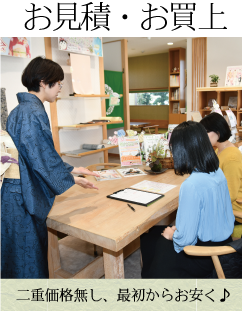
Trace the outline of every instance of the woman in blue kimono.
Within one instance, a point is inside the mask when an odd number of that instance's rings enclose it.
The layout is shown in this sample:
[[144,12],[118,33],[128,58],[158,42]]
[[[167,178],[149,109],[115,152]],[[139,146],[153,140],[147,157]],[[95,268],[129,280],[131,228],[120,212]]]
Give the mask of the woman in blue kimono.
[[44,101],[53,102],[57,97],[62,85],[60,81],[64,80],[64,74],[62,69],[57,63],[41,57],[37,57],[30,62],[22,74],[22,83],[28,89],[28,93],[17,93],[19,104],[10,114],[7,121],[7,131],[11,137],[18,151],[18,155],[20,179],[5,178],[2,187],[1,193],[2,197],[1,202],[1,278],[48,278],[47,247],[48,243],[47,236],[46,218],[53,204],[56,195],[60,195],[75,184],[88,188],[97,189],[91,182],[84,178],[74,176],[70,173],[79,174],[97,175],[82,167],[76,168],[64,162],[55,150],[48,117],[43,105]]

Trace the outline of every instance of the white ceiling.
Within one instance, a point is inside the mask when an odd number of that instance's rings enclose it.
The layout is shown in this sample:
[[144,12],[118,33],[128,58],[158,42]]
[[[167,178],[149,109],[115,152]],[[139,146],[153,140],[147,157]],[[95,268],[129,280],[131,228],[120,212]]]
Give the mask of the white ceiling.
[[[168,52],[169,48],[181,47],[186,48],[186,39],[188,38],[182,37],[176,37],[178,38],[172,37],[153,37],[149,38],[145,37],[103,37],[103,43],[122,39],[127,39],[128,41],[128,57],[131,57],[147,55],[153,54],[164,53]],[[168,42],[172,42],[175,44],[171,45],[167,45]]]

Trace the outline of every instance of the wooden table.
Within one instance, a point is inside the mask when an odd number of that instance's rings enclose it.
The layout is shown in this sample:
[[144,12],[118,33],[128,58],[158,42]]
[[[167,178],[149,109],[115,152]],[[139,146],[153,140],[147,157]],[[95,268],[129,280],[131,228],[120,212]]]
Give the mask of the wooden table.
[[[100,278],[105,272],[105,278],[124,278],[124,257],[132,253],[130,245],[134,244],[143,233],[176,210],[178,206],[178,200],[180,185],[188,176],[179,176],[175,175],[173,170],[168,170],[164,173],[159,175],[149,175],[125,178],[110,181],[96,182],[100,190],[83,189],[82,187],[75,185],[63,194],[57,197],[47,219],[47,224],[49,236],[49,247],[48,254],[50,278]],[[96,258],[93,264],[89,265],[86,270],[82,270],[76,274],[72,275],[61,268],[59,255],[57,233],[58,231],[94,244],[103,247],[103,256]],[[129,187],[143,180],[148,180],[176,185],[178,186],[166,193],[164,197],[148,207],[132,204],[136,210],[135,212],[130,209],[125,202],[109,199],[106,196],[118,190]],[[89,176],[89,180],[95,180],[94,177]],[[147,167],[139,167],[143,169]]]
[[151,123],[149,122],[130,122],[130,128],[133,129],[141,128],[141,131],[143,131],[143,128]]

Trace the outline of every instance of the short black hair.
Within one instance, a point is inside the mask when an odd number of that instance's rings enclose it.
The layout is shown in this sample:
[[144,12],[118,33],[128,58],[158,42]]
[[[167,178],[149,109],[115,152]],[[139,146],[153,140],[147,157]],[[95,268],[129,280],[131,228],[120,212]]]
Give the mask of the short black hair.
[[178,175],[190,174],[194,171],[207,173],[214,172],[219,168],[219,162],[218,158],[213,149],[208,136],[204,127],[200,123],[192,121],[188,121],[182,123],[176,127],[173,131],[170,139],[169,146],[173,156],[175,173]]
[[218,142],[224,142],[229,139],[231,135],[231,131],[229,126],[225,118],[218,113],[213,112],[213,113],[210,114],[204,117],[200,122],[205,128],[208,133],[211,132],[215,132],[219,137]]
[[49,84],[49,87],[53,87],[56,82],[61,81],[64,79],[64,74],[63,70],[60,65],[53,61],[44,57],[39,56],[30,61],[30,62],[24,70],[22,74],[22,83],[28,90],[29,91],[39,92],[40,90],[40,85],[41,79],[45,84]]

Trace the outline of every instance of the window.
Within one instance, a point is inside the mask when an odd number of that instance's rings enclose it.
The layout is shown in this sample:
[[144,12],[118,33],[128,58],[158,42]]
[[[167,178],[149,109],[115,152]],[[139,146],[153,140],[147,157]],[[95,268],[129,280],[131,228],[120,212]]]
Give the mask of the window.
[[164,90],[166,91],[147,92],[140,92],[134,93],[136,92],[129,93],[129,104],[132,105],[169,105],[169,94],[168,90]]

